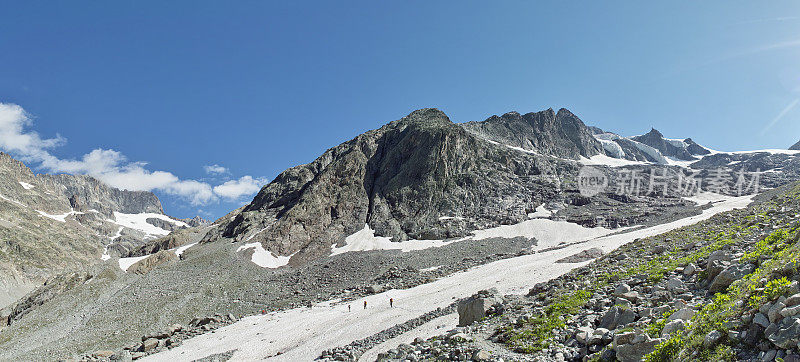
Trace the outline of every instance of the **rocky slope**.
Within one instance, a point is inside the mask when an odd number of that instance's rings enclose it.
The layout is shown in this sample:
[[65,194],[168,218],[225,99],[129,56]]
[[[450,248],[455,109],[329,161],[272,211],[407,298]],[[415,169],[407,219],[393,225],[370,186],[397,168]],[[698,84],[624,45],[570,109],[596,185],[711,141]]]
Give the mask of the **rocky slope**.
[[488,291],[461,302],[458,308],[463,327],[430,339],[419,339],[412,345],[403,345],[382,354],[378,360],[499,360],[500,356],[514,360],[561,361],[723,361],[799,361],[800,289],[797,258],[800,253],[800,226],[795,218],[800,209],[800,183],[767,193],[751,208],[718,215],[707,221],[655,237],[638,240],[552,281],[535,285],[526,297],[502,296]]
[[800,141],[798,141],[798,142],[789,148],[791,150],[800,150]]
[[101,257],[110,250],[118,250],[117,255],[145,240],[168,234],[168,230],[147,228],[143,229],[135,223],[139,218],[150,218],[177,227],[187,226],[182,222],[174,220],[164,215],[160,202],[152,193],[127,191],[112,188],[91,177],[68,175],[36,175],[27,167],[7,154],[0,152],[0,307],[7,305],[50,277],[62,272],[80,270],[89,265],[103,261]]

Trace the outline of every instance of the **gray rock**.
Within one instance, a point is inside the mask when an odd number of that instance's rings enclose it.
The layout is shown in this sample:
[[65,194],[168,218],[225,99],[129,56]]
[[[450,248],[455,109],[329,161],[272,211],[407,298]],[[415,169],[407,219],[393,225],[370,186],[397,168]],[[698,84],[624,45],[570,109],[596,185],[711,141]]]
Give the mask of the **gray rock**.
[[621,296],[626,293],[630,292],[631,290],[630,286],[628,284],[622,283],[617,286],[614,290],[612,294],[612,295],[617,296]]
[[664,339],[652,339],[648,338],[640,343],[620,345],[615,347],[616,355],[617,359],[622,362],[640,362],[644,356],[654,351],[656,346],[661,343]]
[[686,286],[684,282],[677,278],[673,277],[674,278],[670,278],[667,282],[667,288],[670,292],[677,293],[681,293],[686,291],[687,290]]
[[785,318],[779,325],[778,329],[766,337],[777,346],[784,349],[795,348],[800,340],[800,319],[796,318]]
[[693,275],[696,271],[696,266],[692,263],[691,263],[684,267],[683,272],[684,275],[689,276]]
[[687,307],[679,310],[673,313],[667,318],[669,321],[680,320],[688,321],[689,320],[694,316],[695,312],[693,309]]
[[633,322],[636,318],[636,314],[632,310],[623,308],[618,306],[612,306],[603,316],[600,322],[598,327],[613,330],[619,326],[627,324]]
[[488,316],[490,311],[493,310],[499,311],[502,307],[502,299],[497,297],[487,297],[477,294],[459,303],[457,309],[459,316],[459,321],[458,326],[467,326]]
[[145,340],[142,344],[141,351],[144,352],[148,352],[156,348],[159,344],[159,340],[154,338],[152,338]]
[[579,327],[575,334],[575,338],[579,343],[583,344],[587,344],[589,340],[589,337],[593,335],[594,330],[590,327],[589,326]]
[[661,337],[664,338],[668,335],[670,335],[676,332],[684,330],[686,326],[686,321],[679,319],[667,322],[661,332]]
[[793,307],[799,305],[800,305],[800,294],[794,294],[786,299],[784,302],[787,307]]
[[789,317],[794,316],[800,314],[800,305],[796,305],[791,307],[787,307],[781,310],[780,314],[784,317]]
[[710,332],[704,337],[703,344],[704,347],[709,348],[717,344],[723,336],[718,330],[715,330]]
[[754,317],[753,319],[753,323],[758,325],[764,328],[766,328],[769,326],[770,322],[768,317],[761,313],[757,313]]
[[709,289],[710,294],[711,293],[721,292],[725,290],[734,282],[755,271],[755,266],[751,264],[735,264],[726,268],[715,277]]
[[491,359],[491,355],[488,351],[484,350],[478,350],[473,353],[472,358],[473,361],[487,361]]
[[767,313],[768,318],[772,324],[783,318],[782,313],[781,313],[785,306],[785,304],[778,301],[774,304],[770,308]]

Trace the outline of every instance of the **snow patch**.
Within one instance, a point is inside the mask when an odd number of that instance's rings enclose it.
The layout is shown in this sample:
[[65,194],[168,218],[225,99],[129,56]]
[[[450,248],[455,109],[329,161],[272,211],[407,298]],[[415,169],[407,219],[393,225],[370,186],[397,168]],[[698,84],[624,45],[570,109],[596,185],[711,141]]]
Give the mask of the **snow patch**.
[[34,185],[25,182],[19,181],[18,182],[24,189],[29,190],[34,188]]
[[102,254],[100,259],[104,261],[108,260],[112,257],[108,254],[108,246],[105,246],[103,254]]
[[198,243],[193,243],[191,244],[185,245],[178,248],[174,250],[175,254],[179,257],[188,249],[192,247]]
[[443,216],[438,218],[438,220],[442,221],[451,220],[465,220],[465,218],[464,217],[452,216]]
[[348,252],[355,251],[386,250],[399,250],[406,252],[444,246],[456,240],[445,241],[441,240],[411,240],[399,242],[392,242],[390,237],[375,236],[375,232],[366,223],[363,229],[345,238],[345,245],[341,247],[332,246],[332,251],[331,255],[336,255]]
[[276,268],[287,265],[290,259],[294,255],[286,256],[275,256],[270,252],[263,248],[260,242],[253,242],[255,243],[246,244],[241,246],[236,250],[239,252],[248,249],[253,248],[254,250],[251,260],[255,264],[264,268]]
[[118,212],[114,212],[114,216],[115,220],[108,220],[121,226],[140,231],[150,236],[164,236],[170,233],[170,231],[154,226],[146,221],[149,218],[155,218],[177,225],[177,226],[188,227],[186,223],[180,221],[174,220],[163,214],[150,213],[127,214]]
[[642,165],[649,164],[648,162],[636,161],[618,158],[614,158],[606,155],[595,155],[590,158],[586,158],[582,156],[579,160],[581,164],[589,166],[601,166],[618,167],[634,165]]
[[427,268],[419,269],[419,272],[429,272],[437,270],[441,268],[442,266],[441,264],[440,266],[436,266]]
[[0,199],[2,199],[9,202],[16,204],[23,207],[26,207],[26,205],[22,204],[22,203],[4,196],[1,193],[0,195]]
[[668,164],[667,160],[660,151],[652,147],[640,142],[630,140],[634,145],[636,147],[641,151],[647,154],[652,158],[656,160],[656,163],[661,164]]
[[66,222],[66,218],[71,215],[80,215],[84,214],[83,212],[71,211],[64,214],[55,215],[51,214],[38,210],[35,211],[40,214],[42,216],[53,219],[60,222]]
[[711,192],[703,192],[701,193],[687,197],[681,197],[685,200],[694,202],[699,205],[704,205],[710,203],[717,203],[723,201],[729,200],[735,197],[723,195]]
[[149,257],[151,255],[146,255],[144,256],[134,257],[120,258],[118,261],[120,269],[121,269],[126,272],[132,265],[136,263]]
[[545,207],[544,203],[542,204],[536,208],[534,212],[527,214],[528,218],[550,218],[553,214],[553,212]]

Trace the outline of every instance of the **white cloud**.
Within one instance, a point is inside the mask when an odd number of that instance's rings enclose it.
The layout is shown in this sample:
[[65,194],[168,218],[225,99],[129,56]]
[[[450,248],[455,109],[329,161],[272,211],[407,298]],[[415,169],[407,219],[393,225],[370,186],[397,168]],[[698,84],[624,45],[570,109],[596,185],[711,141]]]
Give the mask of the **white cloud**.
[[[60,136],[50,139],[43,139],[37,132],[25,129],[33,125],[31,118],[19,105],[0,103],[0,148],[19,157],[24,161],[37,163],[43,168],[52,172],[59,172],[90,175],[114,187],[128,190],[157,191],[184,198],[194,205],[202,205],[217,201],[221,198],[233,200],[258,191],[263,180],[247,176],[215,186],[205,182],[188,179],[182,179],[168,171],[148,171],[146,162],[130,162],[121,152],[111,149],[95,149],[78,159],[61,159],[51,153],[50,149],[65,143],[65,139]],[[216,164],[204,167],[208,173],[228,173],[227,169]]]
[[232,200],[237,200],[244,196],[253,194],[259,191],[266,182],[266,180],[260,179],[255,179],[250,176],[244,176],[237,180],[230,180],[220,185],[215,186],[213,190],[216,195]]
[[228,174],[229,170],[226,168],[217,164],[213,164],[215,165],[208,165],[204,166],[204,169],[206,173],[211,174],[218,174],[216,175],[223,174]]

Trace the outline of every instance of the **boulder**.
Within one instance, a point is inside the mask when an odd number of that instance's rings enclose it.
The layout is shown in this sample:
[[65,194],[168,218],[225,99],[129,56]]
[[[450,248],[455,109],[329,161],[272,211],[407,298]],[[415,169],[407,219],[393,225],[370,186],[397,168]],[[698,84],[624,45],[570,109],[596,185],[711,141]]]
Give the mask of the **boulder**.
[[704,337],[703,344],[704,347],[709,348],[715,345],[719,342],[722,337],[722,333],[717,330],[714,330],[710,332]]
[[384,287],[381,285],[372,285],[367,287],[367,292],[371,294],[375,294],[380,293],[384,291]]
[[467,326],[488,316],[494,312],[498,312],[502,310],[502,298],[492,296],[488,296],[479,292],[479,293],[463,301],[459,302],[457,309],[459,316],[459,321],[458,326]]
[[190,323],[190,326],[194,327],[198,327],[203,326],[209,324],[213,322],[219,322],[218,318],[212,317],[194,317]]
[[731,254],[727,251],[722,250],[718,250],[713,252],[708,257],[706,266],[707,268],[711,266],[713,262],[718,261],[730,261],[732,258]]
[[782,321],[775,332],[766,336],[769,340],[777,346],[784,349],[795,348],[800,340],[800,319],[796,318],[787,318]]
[[183,326],[180,324],[174,324],[170,326],[169,326],[166,331],[169,335],[174,335],[175,333],[183,330]]
[[687,307],[685,307],[671,314],[668,318],[669,321],[680,320],[682,320],[687,321],[691,319],[695,313],[696,312],[692,309]]
[[689,276],[693,275],[696,271],[696,267],[695,265],[690,263],[683,269],[683,273],[685,276]]
[[636,313],[629,309],[623,308],[619,306],[612,306],[603,316],[599,324],[599,327],[611,330],[615,329],[619,326],[625,325],[632,322],[636,320]]
[[686,291],[688,291],[684,282],[677,278],[673,277],[674,278],[670,278],[667,282],[667,290],[668,290],[673,293],[682,293]]
[[795,294],[785,299],[784,304],[788,307],[793,307],[799,305],[800,305],[800,294]]
[[643,357],[655,350],[656,346],[663,342],[665,340],[660,338],[653,339],[646,337],[637,343],[620,345],[615,346],[616,356],[619,361],[624,362],[637,362],[642,361]]
[[751,264],[735,264],[729,266],[720,272],[713,280],[709,289],[709,293],[723,292],[734,282],[755,271],[755,266]]
[[626,293],[630,292],[631,290],[630,286],[628,284],[622,283],[617,286],[614,290],[612,294],[612,295],[617,296],[621,296]]
[[143,352],[147,352],[151,351],[156,348],[159,344],[159,340],[154,338],[152,338],[145,340],[142,344],[141,351]]
[[757,313],[754,317],[753,320],[753,324],[759,325],[760,326],[764,328],[767,328],[770,324],[768,317],[761,313]]
[[588,343],[590,335],[591,337],[592,335],[594,330],[590,327],[589,326],[586,326],[578,328],[575,334],[575,338],[579,343],[584,344],[584,345]]
[[99,359],[106,358],[110,358],[115,355],[115,352],[110,350],[100,350],[102,351],[97,351],[93,353],[92,352],[92,357],[95,358]]
[[781,310],[780,314],[784,317],[789,317],[794,316],[800,314],[800,305],[796,305],[792,307],[785,307],[785,308]]
[[473,361],[486,361],[490,360],[491,356],[489,352],[485,350],[478,350],[473,353],[472,358]]
[[785,306],[785,304],[779,301],[774,304],[770,308],[767,313],[768,320],[772,323],[774,323],[778,321],[783,318],[783,317],[781,313]]
[[711,264],[707,269],[707,274],[706,276],[708,281],[710,282],[723,270],[728,267],[731,263],[727,261],[715,260]]
[[664,338],[668,335],[670,335],[676,332],[684,330],[686,326],[686,321],[679,319],[671,321],[667,322],[661,332],[661,337]]

